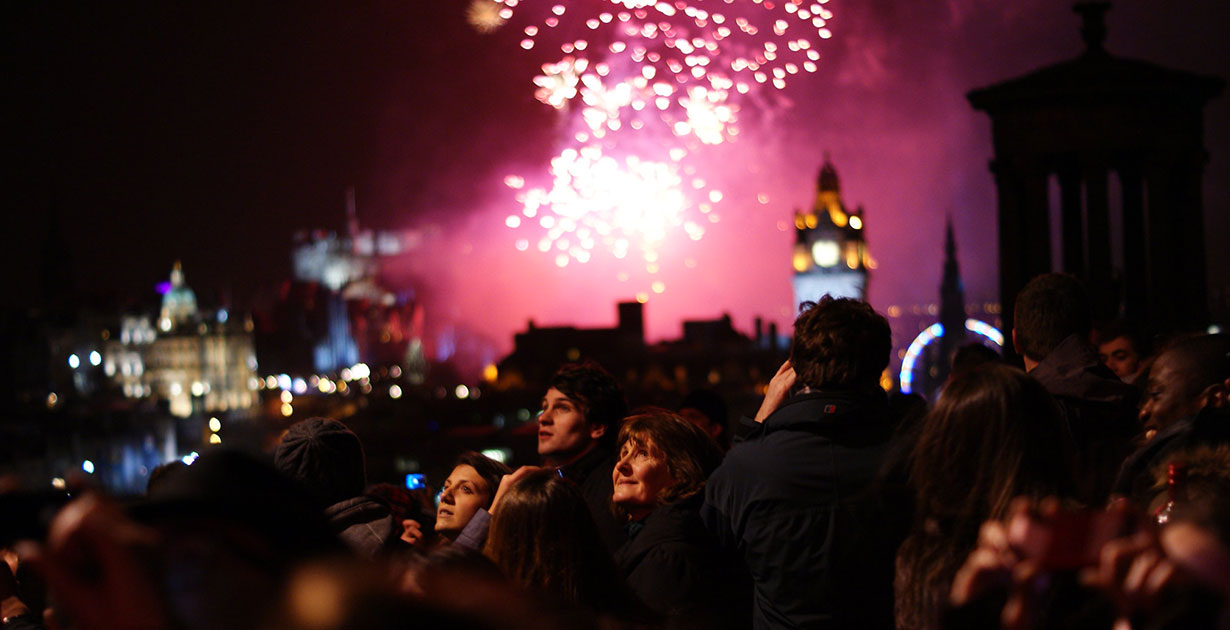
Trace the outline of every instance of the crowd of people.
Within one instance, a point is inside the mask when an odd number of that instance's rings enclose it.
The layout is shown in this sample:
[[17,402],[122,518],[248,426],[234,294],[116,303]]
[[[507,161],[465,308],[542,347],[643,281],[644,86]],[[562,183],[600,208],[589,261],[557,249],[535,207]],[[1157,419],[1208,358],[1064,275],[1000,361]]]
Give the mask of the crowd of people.
[[1048,273],[1033,280],[1016,296],[1011,338],[1024,370],[978,344],[957,350],[948,381],[935,401],[885,392],[879,383],[892,347],[888,322],[863,301],[827,297],[804,305],[794,325],[790,358],[769,381],[758,412],[728,427],[722,401],[710,392],[691,392],[681,410],[629,407],[617,380],[593,361],[562,366],[547,385],[538,422],[538,463],[514,469],[475,452],[460,452],[437,497],[389,484],[368,485],[361,440],[340,421],[316,417],[290,426],[270,458],[220,450],[154,472],[145,498],[122,501],[90,491],[57,508],[42,540],[7,540],[0,575],[1,629],[342,628],[640,628],[1030,629],[1034,628],[1151,629],[1230,628],[1230,339],[1205,333],[1150,339],[1121,322],[1095,328],[1086,289],[1076,277]]

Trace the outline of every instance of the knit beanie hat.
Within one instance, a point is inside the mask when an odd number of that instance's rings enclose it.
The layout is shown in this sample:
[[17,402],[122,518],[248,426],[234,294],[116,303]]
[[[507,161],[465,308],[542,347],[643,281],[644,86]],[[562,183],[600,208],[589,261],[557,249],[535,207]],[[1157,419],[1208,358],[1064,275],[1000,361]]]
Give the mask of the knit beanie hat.
[[361,495],[366,485],[364,453],[358,436],[339,421],[317,417],[308,419],[291,426],[275,450],[274,463],[278,470],[299,482],[318,499],[323,507]]

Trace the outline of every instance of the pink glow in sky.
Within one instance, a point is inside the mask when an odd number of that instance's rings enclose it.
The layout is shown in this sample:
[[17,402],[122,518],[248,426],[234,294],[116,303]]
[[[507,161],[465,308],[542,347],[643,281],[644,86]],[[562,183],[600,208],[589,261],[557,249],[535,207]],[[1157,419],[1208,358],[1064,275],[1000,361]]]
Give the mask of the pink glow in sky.
[[[554,255],[537,255],[532,237],[526,253],[517,250],[519,235],[505,226],[506,217],[517,211],[498,177],[476,183],[474,206],[423,254],[448,264],[420,271],[442,287],[438,312],[486,332],[507,350],[513,334],[533,319],[537,325],[610,326],[615,322],[614,302],[647,296],[647,336],[653,340],[680,336],[681,320],[732,315],[736,327],[750,331],[754,316],[774,320],[786,331],[791,320],[790,255],[792,209],[810,205],[823,154],[828,151],[838,171],[847,206],[864,205],[870,254],[880,263],[870,282],[870,300],[878,309],[937,301],[940,282],[945,216],[953,217],[968,302],[997,302],[995,192],[987,165],[991,152],[988,118],[967,104],[964,93],[1080,54],[1079,18],[1063,2],[854,2],[830,1],[832,38],[819,43],[818,72],[797,76],[780,94],[788,103],[754,109],[758,117],[725,143],[697,148],[689,154],[708,184],[724,194],[714,213],[721,221],[705,225],[704,238],[696,242],[677,231],[658,247],[657,273],[596,253],[587,263],[556,267]],[[1131,43],[1145,32],[1178,28],[1187,20],[1156,14],[1146,2],[1119,3],[1108,16],[1110,52],[1209,73],[1219,70],[1197,55],[1167,60],[1164,51]],[[544,151],[567,145],[570,127],[543,130],[535,139]],[[1224,103],[1209,109],[1210,131],[1226,128]],[[527,177],[547,166],[520,160],[507,169]],[[1208,195],[1205,207],[1226,206],[1224,191]],[[1226,169],[1227,156],[1214,156],[1213,171]],[[672,142],[668,135],[648,135],[649,141]],[[534,89],[525,76],[526,97]]]
[[[864,207],[870,253],[879,264],[870,281],[870,301],[877,307],[933,303],[939,295],[945,217],[952,215],[968,302],[997,301],[996,234],[989,119],[969,106],[965,93],[1080,55],[1079,21],[1068,0],[829,0],[828,38],[808,34],[809,48],[781,89],[740,90],[709,82],[718,67],[750,53],[723,50],[702,64],[695,45],[664,111],[654,96],[638,114],[610,114],[639,97],[632,43],[617,53],[600,17],[609,0],[522,0],[501,26],[481,33],[466,20],[470,1],[284,6],[264,3],[203,8],[187,2],[140,6],[30,4],[11,16],[12,73],[5,74],[5,93],[15,95],[9,207],[25,210],[2,250],[13,273],[5,305],[25,310],[62,290],[108,305],[157,298],[149,288],[179,259],[201,303],[247,308],[290,276],[290,247],[298,230],[344,229],[343,191],[356,187],[360,219],[370,228],[421,231],[424,245],[389,269],[389,280],[425,301],[428,328],[468,330],[495,356],[531,318],[539,325],[611,326],[617,302],[644,294],[649,339],[678,337],[681,319],[730,316],[746,332],[757,315],[777,322],[784,332],[791,320],[791,213],[812,203],[817,172],[827,151],[840,175],[845,204]],[[614,203],[594,215],[609,223],[644,226],[654,258],[630,238],[624,259],[599,239],[599,221],[588,225],[595,246],[579,250],[581,219],[562,249],[545,256],[536,246],[551,231],[524,214],[529,190],[556,190],[551,159],[595,141],[619,170],[640,169],[655,186],[677,176],[687,199],[677,207],[669,185],[661,188],[661,212],[627,215]],[[1230,76],[1230,4],[1222,0],[1117,0],[1106,18],[1110,53],[1201,74]],[[1219,245],[1230,224],[1230,100],[1225,94],[1206,107],[1205,232],[1214,313],[1230,312],[1230,251]],[[589,86],[578,75],[574,99],[560,108],[542,101],[544,67],[588,55]],[[579,36],[537,35],[527,50],[525,27],[542,22],[558,3],[581,20],[587,48],[577,50]],[[59,231],[58,272],[39,248]],[[662,57],[644,89],[674,72]],[[732,3],[688,0],[686,5],[727,7]],[[515,191],[506,183],[511,174],[525,182]],[[586,24],[597,11],[599,28]]]

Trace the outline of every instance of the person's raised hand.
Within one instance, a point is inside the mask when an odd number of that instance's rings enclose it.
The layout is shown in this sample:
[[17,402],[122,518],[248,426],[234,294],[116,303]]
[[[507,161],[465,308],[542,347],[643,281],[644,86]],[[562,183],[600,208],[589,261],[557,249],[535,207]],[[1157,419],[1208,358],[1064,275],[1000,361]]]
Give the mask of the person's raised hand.
[[796,382],[797,376],[790,361],[786,360],[779,368],[767,387],[764,399],[754,419],[758,423],[762,423],[785,401]]
[[403,529],[400,539],[408,544],[416,546],[420,545],[424,540],[421,524],[417,521],[412,519],[405,519],[401,521]]
[[522,466],[510,474],[506,475],[502,478],[495,494],[488,512],[494,516],[501,501],[511,487],[526,476],[536,471],[545,470],[543,467],[531,466]]

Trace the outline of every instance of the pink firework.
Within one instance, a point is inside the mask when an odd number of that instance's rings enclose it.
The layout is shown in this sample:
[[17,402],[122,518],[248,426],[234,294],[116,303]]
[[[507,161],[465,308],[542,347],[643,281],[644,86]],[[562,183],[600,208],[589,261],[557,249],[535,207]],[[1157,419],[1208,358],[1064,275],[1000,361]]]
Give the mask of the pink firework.
[[819,42],[832,36],[825,25],[833,15],[823,6],[828,0],[700,0],[665,2],[638,0],[591,0],[552,4],[530,0],[476,0],[499,6],[494,15],[525,33],[520,45],[527,50],[557,48],[562,56],[545,64],[534,80],[536,99],[570,117],[569,136],[552,164],[550,185],[527,186],[523,177],[509,177],[522,210],[505,218],[508,228],[534,231],[534,236],[517,239],[518,250],[536,249],[553,256],[557,266],[585,262],[601,250],[621,260],[635,252],[650,273],[656,273],[660,251],[675,234],[697,241],[718,217],[713,211],[724,195],[698,175],[697,157],[708,147],[736,140],[742,107],[775,107],[773,94],[785,88],[792,75],[815,72]]

